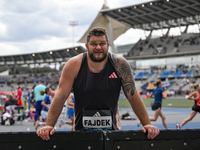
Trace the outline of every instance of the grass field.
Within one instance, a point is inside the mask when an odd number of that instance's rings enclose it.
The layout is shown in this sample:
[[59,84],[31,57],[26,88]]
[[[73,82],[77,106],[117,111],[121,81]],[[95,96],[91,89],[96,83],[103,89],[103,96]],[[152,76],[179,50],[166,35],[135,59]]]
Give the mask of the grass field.
[[[194,106],[194,102],[193,100],[181,99],[163,99],[162,107],[166,107],[181,108],[192,108],[193,104]],[[119,100],[119,107],[122,108],[126,108],[131,107],[128,101],[128,100],[122,98],[120,99]],[[143,99],[143,101],[146,107],[150,107],[151,106],[151,102],[154,102],[154,99],[150,98],[148,99]]]

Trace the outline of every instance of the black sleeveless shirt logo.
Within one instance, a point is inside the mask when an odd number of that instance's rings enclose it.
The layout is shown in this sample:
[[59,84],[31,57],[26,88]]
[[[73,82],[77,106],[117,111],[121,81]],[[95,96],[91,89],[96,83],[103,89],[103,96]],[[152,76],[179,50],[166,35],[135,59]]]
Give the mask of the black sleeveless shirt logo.
[[83,122],[83,114],[84,110],[111,110],[112,114],[112,129],[117,130],[121,129],[119,121],[118,105],[118,101],[120,93],[121,87],[121,80],[117,74],[117,73],[114,67],[110,52],[109,54],[108,52],[108,59],[106,65],[103,70],[102,70],[98,73],[94,73],[90,71],[88,66],[87,59],[87,53],[83,53],[82,63],[80,69],[74,83],[73,87],[75,99],[75,130],[84,130],[82,122]]

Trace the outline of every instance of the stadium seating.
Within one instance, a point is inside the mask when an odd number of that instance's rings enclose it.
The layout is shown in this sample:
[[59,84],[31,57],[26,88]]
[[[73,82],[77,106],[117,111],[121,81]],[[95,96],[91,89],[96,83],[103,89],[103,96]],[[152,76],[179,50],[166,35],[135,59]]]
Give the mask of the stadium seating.
[[146,89],[149,83],[148,82],[146,83],[140,87],[143,89]]
[[188,77],[190,77],[191,76],[193,72],[196,72],[194,71],[196,70],[192,69],[185,75]]
[[178,70],[174,75],[173,73],[173,77],[181,77],[181,76],[183,72],[183,70]]
[[200,37],[196,36],[198,35],[192,34],[185,34],[183,35],[182,36],[182,40],[180,48],[179,47],[180,52],[185,52],[189,51],[200,50]]
[[167,88],[171,86],[175,81],[173,80],[174,81],[164,82],[163,81],[162,86]]
[[164,71],[160,76],[160,78],[166,78],[171,74],[174,72],[171,70],[169,71]]
[[135,79],[141,79],[148,73],[146,72],[140,72],[136,77],[135,75]]
[[170,36],[166,37],[152,38],[148,39],[140,40],[131,48],[128,54],[128,56],[146,56],[150,55],[169,54],[173,54],[181,52],[196,51],[200,50],[200,37],[198,37],[198,34],[193,33],[189,33],[187,34],[183,34],[179,36]]
[[4,82],[3,83],[7,81],[6,79],[0,79],[0,82]]
[[153,70],[151,73],[147,75],[147,78],[151,77],[155,72]]
[[34,82],[40,82],[38,81],[45,82],[51,80],[49,79],[30,79]]

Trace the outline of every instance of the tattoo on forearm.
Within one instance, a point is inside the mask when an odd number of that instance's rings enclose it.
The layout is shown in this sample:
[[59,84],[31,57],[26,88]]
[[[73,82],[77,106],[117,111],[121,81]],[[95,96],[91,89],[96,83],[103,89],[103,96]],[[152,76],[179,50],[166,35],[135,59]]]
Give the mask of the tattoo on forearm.
[[124,60],[120,60],[116,57],[115,56],[114,54],[113,57],[113,61],[115,65],[116,70],[118,74],[122,79],[122,85],[125,96],[128,98],[129,93],[131,97],[132,96],[134,95],[136,90],[135,85],[133,78],[133,77],[129,64]]

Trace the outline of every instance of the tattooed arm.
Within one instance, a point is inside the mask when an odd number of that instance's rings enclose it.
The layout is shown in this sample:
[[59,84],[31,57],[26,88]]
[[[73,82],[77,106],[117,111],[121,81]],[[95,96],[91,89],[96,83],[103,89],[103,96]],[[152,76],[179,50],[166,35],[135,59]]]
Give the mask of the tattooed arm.
[[[140,97],[136,89],[134,79],[132,74],[131,69],[127,61],[122,57],[116,56],[117,55],[112,55],[113,63],[114,61],[115,68],[120,78],[121,78],[122,86],[124,93],[130,103],[133,110],[141,122],[144,127],[142,129],[143,132],[149,131],[148,138],[154,138],[159,132],[159,131],[156,127],[152,126],[151,125],[146,109],[143,102]],[[155,133],[154,131],[155,129]]]

